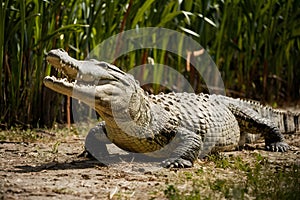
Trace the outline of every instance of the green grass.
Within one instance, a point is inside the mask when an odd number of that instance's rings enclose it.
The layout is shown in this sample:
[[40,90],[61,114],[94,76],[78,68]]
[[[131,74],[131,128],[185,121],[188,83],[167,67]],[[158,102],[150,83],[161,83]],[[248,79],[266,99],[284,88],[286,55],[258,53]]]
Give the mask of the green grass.
[[25,129],[16,128],[12,128],[12,129],[5,131],[0,131],[0,141],[20,142],[32,142],[36,141],[41,138],[40,137],[36,132],[30,129],[25,130]]
[[[193,182],[184,190],[179,188],[180,183],[170,184],[165,188],[164,193],[165,197],[169,199],[219,199],[223,198],[230,199],[247,199],[251,198],[260,199],[297,199],[300,195],[300,170],[299,166],[294,165],[286,166],[273,165],[259,154],[253,154],[251,159],[247,161],[238,156],[227,157],[215,156],[209,158],[209,162],[213,162],[216,170],[210,167],[204,172],[184,172],[185,180]],[[225,169],[229,169],[233,173],[226,174],[229,172]]]
[[[22,142],[26,143],[35,142],[40,142],[55,141],[57,138],[62,137],[66,137],[70,135],[78,135],[82,133],[87,133],[88,131],[89,125],[85,124],[81,124],[82,127],[80,127],[72,126],[69,130],[66,126],[58,125],[55,126],[51,129],[45,129],[37,128],[33,129],[29,128],[25,129],[22,126],[18,127],[13,127],[7,130],[0,130],[0,142]],[[57,141],[53,147],[52,152],[56,152],[59,145],[60,145],[60,141]]]

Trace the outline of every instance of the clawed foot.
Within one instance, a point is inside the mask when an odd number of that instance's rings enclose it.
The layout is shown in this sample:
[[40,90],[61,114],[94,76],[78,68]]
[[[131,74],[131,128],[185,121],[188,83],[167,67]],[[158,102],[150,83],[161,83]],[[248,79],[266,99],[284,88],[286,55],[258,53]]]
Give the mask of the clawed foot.
[[266,149],[270,151],[277,152],[285,152],[290,149],[289,145],[287,143],[283,142],[275,142],[277,143],[273,143],[266,145]]
[[170,158],[168,159],[167,159],[161,163],[162,166],[166,168],[185,168],[192,167],[193,165],[193,163],[191,161],[180,158]]
[[91,154],[86,150],[83,151],[83,152],[77,155],[78,158],[82,158],[80,157],[84,158],[95,159],[92,155],[93,154]]

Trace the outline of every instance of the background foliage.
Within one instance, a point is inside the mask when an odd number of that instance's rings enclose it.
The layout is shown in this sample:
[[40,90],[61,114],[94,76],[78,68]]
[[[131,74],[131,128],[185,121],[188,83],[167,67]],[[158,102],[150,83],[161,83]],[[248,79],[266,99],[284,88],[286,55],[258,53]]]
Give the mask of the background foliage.
[[[150,0],[144,1],[122,0],[72,0],[68,1],[58,0],[17,0],[3,0],[0,9],[0,123],[2,128],[17,124],[36,127],[45,125],[50,126],[54,121],[65,120],[59,115],[64,112],[64,106],[60,106],[62,97],[44,88],[42,82],[44,76],[56,73],[45,62],[44,57],[46,52],[54,48],[65,48],[70,55],[79,59],[84,59],[88,52],[100,42],[113,35],[129,29],[137,29],[143,27],[165,27],[185,33],[197,41],[207,50],[219,67],[227,90],[228,95],[255,99],[270,103],[296,102],[299,98],[299,90],[300,60],[299,56],[300,42],[300,1],[294,0],[279,0],[251,1],[230,0],[226,1],[218,0],[196,0],[192,1]],[[126,70],[146,62],[149,55],[157,62],[171,66],[189,77],[192,82],[200,83],[199,77],[191,76],[192,71],[186,69],[186,61],[167,52],[145,49],[140,51],[131,53],[117,60],[116,64]],[[197,92],[203,91],[201,84],[197,84]]]

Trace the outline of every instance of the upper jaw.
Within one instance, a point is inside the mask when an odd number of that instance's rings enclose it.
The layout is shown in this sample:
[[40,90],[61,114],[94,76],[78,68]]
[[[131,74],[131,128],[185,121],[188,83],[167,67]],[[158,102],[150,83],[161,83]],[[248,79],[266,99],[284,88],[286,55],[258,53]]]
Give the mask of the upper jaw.
[[[46,58],[47,62],[51,65],[57,70],[63,73],[67,77],[64,81],[68,80],[69,81],[75,81],[72,83],[77,83],[89,85],[93,85],[95,86],[107,83],[110,81],[118,80],[109,74],[102,65],[106,65],[108,63],[101,62],[94,60],[83,61],[79,61],[69,56],[68,53],[61,49],[55,49],[48,52]],[[56,77],[52,77],[53,80]]]
[[59,71],[63,72],[68,78],[69,79],[76,79],[78,72],[78,61],[69,56],[66,52],[60,49],[54,49],[49,52],[46,57],[47,62],[53,66],[53,67]]

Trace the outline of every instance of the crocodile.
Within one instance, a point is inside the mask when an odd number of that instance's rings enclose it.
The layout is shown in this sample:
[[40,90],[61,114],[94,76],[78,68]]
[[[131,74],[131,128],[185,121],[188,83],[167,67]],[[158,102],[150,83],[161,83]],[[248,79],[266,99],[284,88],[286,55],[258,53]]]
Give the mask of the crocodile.
[[46,59],[48,63],[63,74],[67,78],[60,78],[53,76],[46,76],[43,81],[45,86],[59,93],[70,96],[79,100],[94,108],[103,120],[88,132],[85,143],[86,150],[93,155],[92,146],[101,146],[102,151],[107,151],[104,146],[109,142],[129,152],[140,153],[155,157],[163,158],[162,166],[168,168],[177,168],[192,167],[195,160],[212,152],[230,150],[245,144],[245,138],[248,133],[259,134],[264,138],[266,150],[285,152],[291,147],[285,142],[283,132],[293,132],[299,130],[299,114],[285,111],[276,110],[253,101],[243,100],[215,94],[176,93],[174,92],[155,95],[145,92],[134,77],[111,64],[93,59],[87,60],[78,60],[71,57],[62,49],[55,49],[48,52]]

